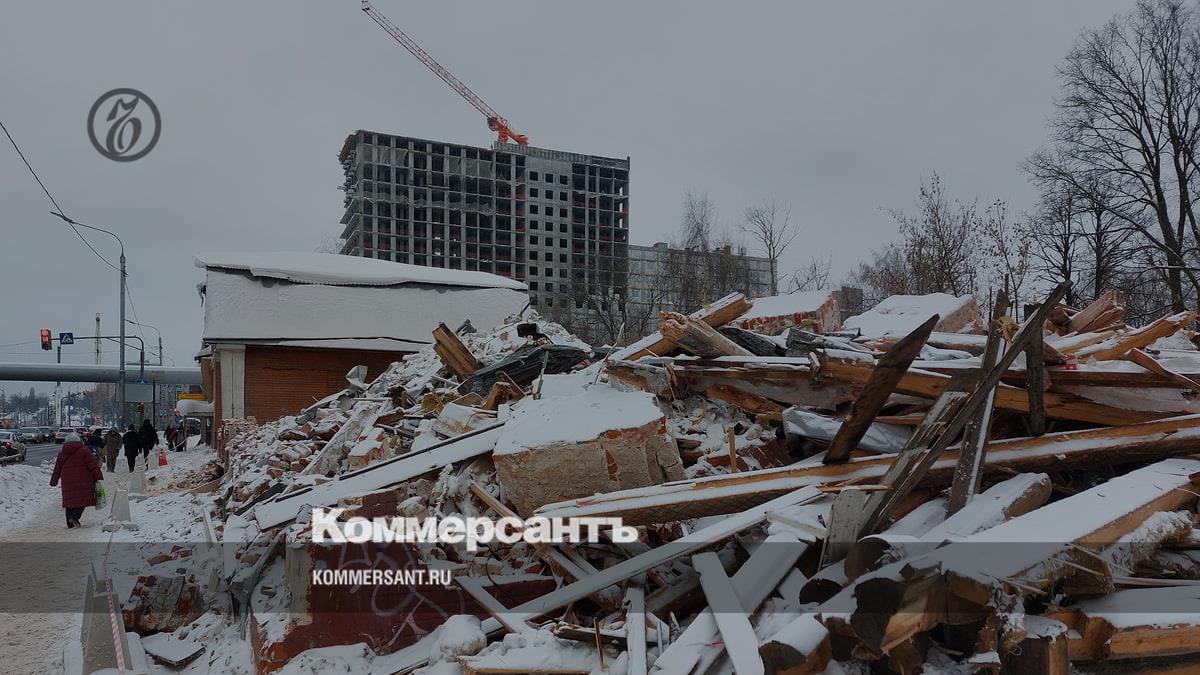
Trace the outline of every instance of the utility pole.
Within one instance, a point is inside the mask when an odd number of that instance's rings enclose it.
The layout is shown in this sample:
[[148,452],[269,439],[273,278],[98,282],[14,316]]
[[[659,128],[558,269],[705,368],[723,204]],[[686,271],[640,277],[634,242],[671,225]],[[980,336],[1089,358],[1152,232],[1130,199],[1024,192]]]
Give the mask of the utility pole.
[[82,227],[103,233],[113,237],[118,242],[120,249],[119,269],[120,283],[119,310],[120,332],[120,340],[118,396],[119,400],[118,425],[123,427],[126,416],[126,395],[125,391],[126,377],[125,352],[125,308],[127,272],[126,263],[126,256],[123,242],[118,235],[108,230],[78,222],[59,212],[50,213],[70,224]]

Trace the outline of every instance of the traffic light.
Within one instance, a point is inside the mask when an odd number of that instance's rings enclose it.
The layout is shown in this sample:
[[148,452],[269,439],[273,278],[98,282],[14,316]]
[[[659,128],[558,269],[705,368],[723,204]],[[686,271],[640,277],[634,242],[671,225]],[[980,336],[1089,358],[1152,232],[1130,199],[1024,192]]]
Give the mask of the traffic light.
[[40,334],[41,348],[48,351],[52,349],[52,344],[51,331],[48,329],[41,329]]

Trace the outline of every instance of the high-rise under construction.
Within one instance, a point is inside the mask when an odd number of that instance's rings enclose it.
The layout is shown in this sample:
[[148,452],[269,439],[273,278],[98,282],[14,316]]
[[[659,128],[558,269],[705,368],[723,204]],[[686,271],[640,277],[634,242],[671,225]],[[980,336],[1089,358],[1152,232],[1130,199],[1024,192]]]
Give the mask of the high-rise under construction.
[[348,136],[339,156],[344,173],[343,253],[433,267],[489,272],[527,282],[532,303],[541,313],[594,338],[604,332],[607,315],[617,313],[625,300],[629,231],[629,158],[618,159],[497,142],[486,148],[360,130]]

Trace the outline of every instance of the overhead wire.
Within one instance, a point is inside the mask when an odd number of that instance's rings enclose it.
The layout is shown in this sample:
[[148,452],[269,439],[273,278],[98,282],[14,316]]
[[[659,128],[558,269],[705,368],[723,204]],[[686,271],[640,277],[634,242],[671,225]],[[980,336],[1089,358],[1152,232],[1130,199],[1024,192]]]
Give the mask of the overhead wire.
[[[50,192],[27,158],[1,119],[0,127],[39,186],[57,211],[65,216],[65,212]],[[119,272],[119,268],[101,254],[79,230],[71,219],[64,217],[64,219],[79,238],[97,257],[110,267]]]

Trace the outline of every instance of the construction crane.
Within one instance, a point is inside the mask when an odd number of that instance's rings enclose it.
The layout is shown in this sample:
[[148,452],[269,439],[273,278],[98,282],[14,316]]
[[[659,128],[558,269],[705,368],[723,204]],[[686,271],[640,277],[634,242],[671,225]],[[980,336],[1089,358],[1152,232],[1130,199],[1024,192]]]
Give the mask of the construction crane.
[[371,5],[369,0],[362,0],[361,9],[436,75],[456,91],[486,117],[489,129],[497,133],[499,142],[503,143],[509,140],[523,146],[528,145],[528,137],[515,132],[507,120],[494,110],[467,86],[435,60],[409,36]]

